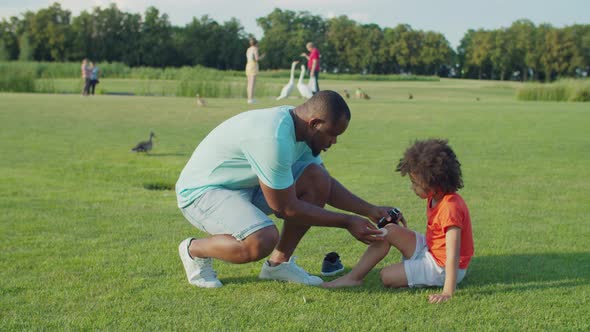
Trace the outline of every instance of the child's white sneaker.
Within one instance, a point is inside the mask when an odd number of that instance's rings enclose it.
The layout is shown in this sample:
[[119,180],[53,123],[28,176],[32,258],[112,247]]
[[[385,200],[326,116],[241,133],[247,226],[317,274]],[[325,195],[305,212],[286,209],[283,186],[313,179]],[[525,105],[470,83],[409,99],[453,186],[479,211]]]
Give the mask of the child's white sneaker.
[[212,268],[212,258],[192,258],[189,253],[188,249],[193,238],[188,238],[179,243],[179,255],[184,267],[187,277],[189,283],[196,286],[206,288],[217,288],[223,286],[221,282],[217,278],[216,272]]
[[296,257],[291,257],[288,262],[285,262],[273,267],[272,267],[267,260],[263,265],[259,277],[260,279],[285,281],[315,286],[319,285],[324,281],[320,278],[309,274],[302,268],[295,264]]

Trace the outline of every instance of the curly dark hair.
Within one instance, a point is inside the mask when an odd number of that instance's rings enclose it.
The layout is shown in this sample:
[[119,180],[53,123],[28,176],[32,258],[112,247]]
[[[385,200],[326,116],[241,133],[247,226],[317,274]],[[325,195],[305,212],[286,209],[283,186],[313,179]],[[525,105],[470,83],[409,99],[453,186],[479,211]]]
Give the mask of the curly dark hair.
[[454,152],[448,144],[448,140],[440,139],[429,139],[425,140],[417,140],[407,149],[397,165],[396,170],[400,172],[402,176],[410,174],[414,176],[421,182],[431,188],[441,190],[446,193],[454,192],[463,187],[462,173],[460,167],[461,165]]

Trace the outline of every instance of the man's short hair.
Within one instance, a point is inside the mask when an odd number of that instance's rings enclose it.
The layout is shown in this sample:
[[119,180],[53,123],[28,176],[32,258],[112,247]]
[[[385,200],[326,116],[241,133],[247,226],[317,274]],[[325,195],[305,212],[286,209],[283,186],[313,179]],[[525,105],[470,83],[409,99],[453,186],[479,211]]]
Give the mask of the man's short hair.
[[307,108],[311,113],[320,118],[329,119],[333,125],[338,122],[343,115],[349,122],[351,118],[351,113],[347,104],[340,94],[331,90],[322,90],[313,95],[306,103]]

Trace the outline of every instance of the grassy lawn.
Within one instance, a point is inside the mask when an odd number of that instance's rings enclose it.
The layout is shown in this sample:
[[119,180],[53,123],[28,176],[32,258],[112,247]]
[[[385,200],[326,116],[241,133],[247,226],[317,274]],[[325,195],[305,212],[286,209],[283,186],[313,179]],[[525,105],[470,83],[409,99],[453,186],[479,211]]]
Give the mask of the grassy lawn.
[[[249,330],[354,331],[377,330],[589,330],[590,280],[590,200],[587,195],[590,190],[590,110],[587,103],[516,102],[514,83],[464,81],[418,82],[359,82],[322,80],[321,88],[337,90],[363,88],[372,100],[349,100],[353,121],[335,146],[323,157],[330,172],[356,194],[376,204],[400,206],[412,229],[425,231],[425,203],[411,192],[409,181],[393,170],[404,149],[416,138],[447,137],[463,165],[465,188],[460,191],[471,209],[476,253],[467,276],[450,302],[437,306],[428,304],[427,297],[441,289],[393,290],[380,286],[378,270],[400,260],[400,255],[394,251],[368,276],[362,288],[333,290],[257,280],[261,262],[239,265],[216,262],[215,267],[225,286],[219,289],[200,289],[188,285],[176,250],[179,242],[189,236],[204,236],[185,220],[177,208],[173,190],[145,190],[151,183],[173,185],[196,145],[212,128],[228,117],[251,108],[243,99],[208,99],[209,107],[198,108],[193,98],[58,95],[38,94],[0,94],[0,330]],[[366,248],[342,229],[312,228],[296,251],[299,265],[318,275],[323,257],[328,251],[338,251],[349,271]],[[153,153],[144,156],[129,152],[137,141],[147,139],[151,129],[157,134]],[[256,107],[280,105],[272,97],[262,97]],[[303,100],[291,97],[285,102],[296,106]]]

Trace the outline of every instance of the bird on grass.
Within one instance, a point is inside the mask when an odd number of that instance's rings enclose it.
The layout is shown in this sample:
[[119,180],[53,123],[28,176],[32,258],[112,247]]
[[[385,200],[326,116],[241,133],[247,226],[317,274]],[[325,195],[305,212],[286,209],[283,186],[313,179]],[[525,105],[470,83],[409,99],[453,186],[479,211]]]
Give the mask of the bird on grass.
[[313,93],[309,87],[309,86],[304,83],[303,82],[303,78],[305,74],[305,65],[301,65],[301,71],[298,83],[297,82],[297,87],[301,95],[305,98],[311,98],[313,95]]
[[355,97],[358,99],[364,99],[369,100],[370,98],[370,96],[365,92],[362,89],[358,88],[357,88],[355,92]]
[[199,96],[201,95],[197,94],[196,93],[197,104],[199,107],[203,107],[207,105],[207,104],[206,100]]
[[412,93],[408,93],[408,99],[411,99],[409,100],[413,99],[413,94]]
[[293,61],[291,66],[290,79],[289,81],[282,89],[279,97],[276,98],[276,100],[280,100],[288,97],[291,93],[295,85],[294,80],[294,73],[296,64],[300,62],[298,61]]
[[362,90],[359,88],[358,87],[355,91],[355,98],[360,99],[361,99]]
[[150,136],[148,141],[143,141],[138,143],[135,147],[131,149],[131,151],[136,152],[143,152],[147,153],[148,152],[152,149],[153,145],[153,143],[152,138],[156,136],[155,135],[154,132],[150,132]]

